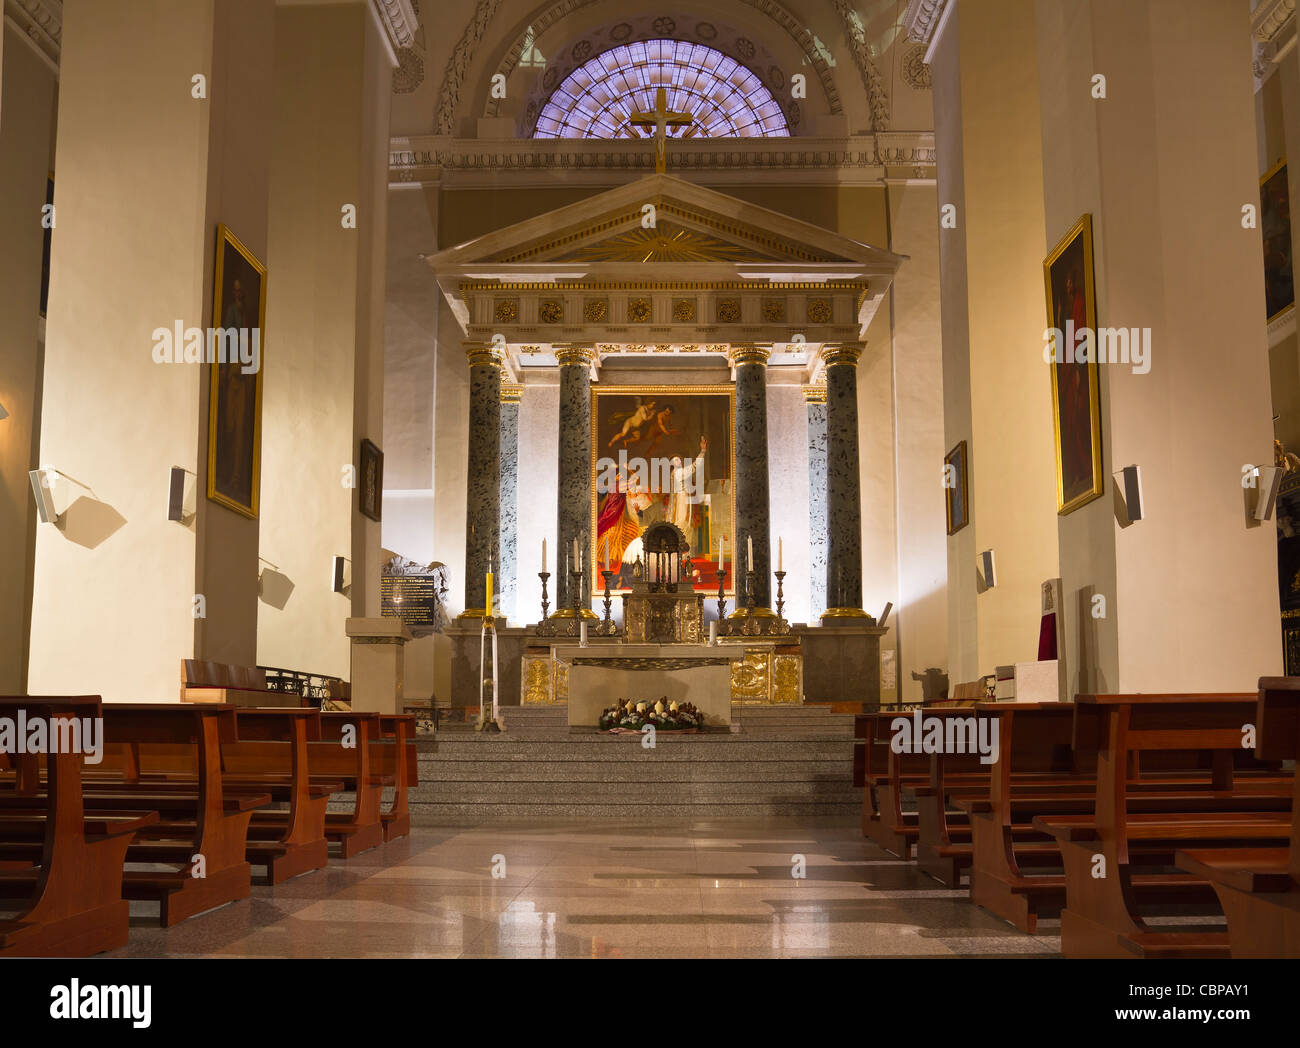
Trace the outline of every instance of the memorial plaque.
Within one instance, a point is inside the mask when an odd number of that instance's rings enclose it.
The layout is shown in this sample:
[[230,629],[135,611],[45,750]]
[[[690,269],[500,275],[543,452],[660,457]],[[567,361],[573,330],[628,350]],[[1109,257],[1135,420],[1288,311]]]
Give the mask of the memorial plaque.
[[447,621],[446,600],[448,589],[446,566],[440,563],[424,566],[398,557],[386,564],[381,580],[381,616],[399,618],[416,637],[441,633]]

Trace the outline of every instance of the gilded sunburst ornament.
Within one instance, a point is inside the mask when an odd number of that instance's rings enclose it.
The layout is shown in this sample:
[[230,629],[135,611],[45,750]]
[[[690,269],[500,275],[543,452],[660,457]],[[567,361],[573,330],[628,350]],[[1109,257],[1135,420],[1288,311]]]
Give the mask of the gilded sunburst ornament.
[[756,254],[753,250],[698,231],[668,225],[662,222],[654,229],[637,228],[584,247],[569,257],[578,261],[698,262],[751,260]]

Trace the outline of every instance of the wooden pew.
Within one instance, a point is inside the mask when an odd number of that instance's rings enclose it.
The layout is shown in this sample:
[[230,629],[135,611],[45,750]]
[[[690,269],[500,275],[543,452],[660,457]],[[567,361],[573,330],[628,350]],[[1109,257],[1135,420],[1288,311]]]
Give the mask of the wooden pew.
[[105,740],[109,743],[191,747],[198,773],[191,788],[178,783],[165,788],[148,780],[95,783],[87,792],[98,802],[132,810],[151,808],[162,813],[162,822],[149,828],[127,849],[128,864],[175,864],[174,870],[162,871],[126,870],[123,889],[127,899],[158,901],[162,926],[169,926],[211,908],[248,897],[251,890],[251,867],[245,856],[249,824],[255,811],[272,803],[270,794],[226,785],[221,756],[222,745],[236,742],[236,707],[224,704],[107,704],[103,707]]
[[415,716],[411,714],[384,715],[380,719],[380,739],[373,747],[378,772],[383,775],[392,775],[394,782],[393,802],[389,810],[381,813],[384,841],[388,842],[410,834],[410,822],[408,789],[419,786],[418,769],[418,753],[415,741]]
[[[1159,931],[1148,925],[1139,911],[1137,888],[1156,889],[1158,899],[1186,904],[1206,902],[1209,884],[1188,874],[1163,872],[1183,845],[1249,842],[1272,847],[1290,840],[1292,784],[1274,777],[1235,782],[1234,767],[1242,750],[1242,727],[1254,718],[1255,695],[1081,695],[1075,703],[1073,742],[1077,757],[1095,754],[1097,772],[1094,813],[1035,816],[1033,826],[1055,837],[1061,850],[1066,880],[1066,906],[1062,913],[1062,949],[1067,957],[1166,957],[1211,958],[1228,956],[1227,933],[1181,930]],[[1189,793],[1181,784],[1155,796],[1158,801],[1174,803],[1161,809],[1134,810],[1129,779],[1142,754],[1190,750],[1211,753],[1214,761],[1207,790]],[[1229,811],[1215,801],[1229,801]]]
[[[16,774],[0,784],[0,841],[40,847],[36,862],[13,857],[0,862],[0,900],[27,900],[16,917],[0,921],[0,956],[86,956],[125,945],[128,936],[129,904],[123,897],[123,864],[128,847],[137,831],[158,821],[157,811],[120,812],[88,810],[81,787],[82,754],[62,751],[42,758],[28,754],[10,754],[4,764]],[[0,699],[0,716],[16,719],[19,709],[53,721],[100,716],[99,697],[59,698],[4,697]],[[46,790],[40,796],[40,763],[45,763]]]
[[[1179,851],[1175,860],[1179,868],[1212,883],[1227,919],[1230,951],[1233,958],[1300,958],[1300,774],[1294,780],[1290,842],[1288,847],[1236,847]],[[1300,760],[1300,678],[1260,678],[1255,723],[1257,734],[1256,755],[1265,760]]]
[[322,740],[310,744],[310,764],[313,774],[342,780],[346,788],[354,790],[353,811],[345,813],[328,813],[326,817],[326,837],[338,845],[343,858],[350,858],[384,842],[384,830],[381,816],[382,790],[385,785],[397,786],[397,773],[376,768],[372,744],[382,736],[382,715],[377,712],[353,712],[321,713]]

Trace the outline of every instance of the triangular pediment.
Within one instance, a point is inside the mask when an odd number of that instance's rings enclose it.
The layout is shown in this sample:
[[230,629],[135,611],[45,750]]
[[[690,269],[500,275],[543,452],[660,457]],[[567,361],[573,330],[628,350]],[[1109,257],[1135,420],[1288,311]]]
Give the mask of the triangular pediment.
[[903,257],[715,190],[668,175],[651,175],[551,212],[500,229],[432,256],[428,261],[440,275],[479,266],[540,267],[580,263],[666,265],[688,263],[820,265],[866,267],[878,274],[892,274]]

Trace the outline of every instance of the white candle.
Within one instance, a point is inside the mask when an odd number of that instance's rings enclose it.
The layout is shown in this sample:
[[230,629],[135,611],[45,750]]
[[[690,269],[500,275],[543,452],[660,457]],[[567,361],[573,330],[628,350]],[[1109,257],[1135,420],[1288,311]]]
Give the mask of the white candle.
[[783,539],[779,538],[778,541],[778,563],[777,570],[779,571],[783,570]]
[[752,535],[747,537],[747,571],[753,571],[753,548]]
[[605,570],[610,570],[611,542],[611,536],[607,531],[605,543]]
[[547,541],[544,537],[542,540],[541,563],[541,570],[544,574],[547,570]]
[[718,634],[718,622],[714,620],[709,622],[708,639],[709,646],[716,646]]
[[578,539],[574,537],[572,545],[572,563],[576,566],[576,570],[581,571],[581,565]]
[[588,623],[585,619],[580,621],[580,646],[584,647],[588,646]]

